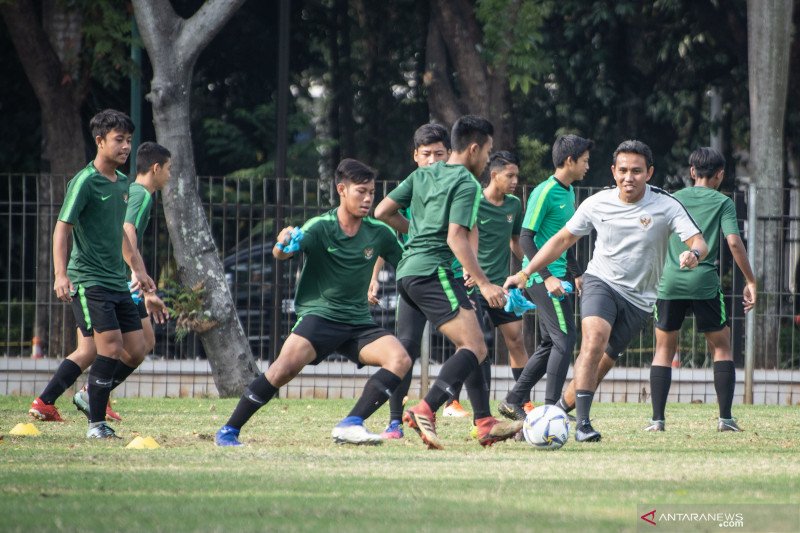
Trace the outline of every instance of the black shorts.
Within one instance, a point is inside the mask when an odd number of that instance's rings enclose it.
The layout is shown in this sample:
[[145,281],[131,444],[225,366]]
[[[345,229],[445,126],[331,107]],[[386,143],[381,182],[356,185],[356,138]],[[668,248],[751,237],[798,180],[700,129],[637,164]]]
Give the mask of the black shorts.
[[613,326],[605,352],[616,361],[627,347],[634,336],[642,330],[651,312],[642,310],[627,300],[619,293],[606,283],[595,276],[584,274],[581,295],[581,315],[582,319],[592,316],[600,317]]
[[717,298],[697,300],[686,299],[668,300],[657,299],[655,309],[655,327],[663,331],[675,331],[680,330],[687,312],[691,311],[697,322],[697,331],[703,333],[720,331],[729,325],[723,296],[721,291]]
[[140,319],[142,320],[148,318],[148,313],[145,306],[144,299],[140,299],[140,301],[136,304]]
[[115,291],[99,286],[86,287],[82,285],[78,285],[75,292],[72,296],[72,308],[76,323],[84,337],[89,337],[96,333],[119,330],[124,334],[142,329],[141,319],[137,307],[128,291]]
[[[519,317],[512,312],[505,311],[505,308],[496,308],[490,307],[487,300],[482,295],[479,290],[475,289],[469,296],[473,303],[481,323],[485,330],[489,327],[498,327],[504,324],[521,321],[523,317]],[[491,324],[485,324],[484,315],[488,316],[488,318]]]
[[456,317],[459,312],[459,308],[471,309],[475,308],[468,297],[467,292],[462,280],[455,278],[451,270],[440,267],[438,272],[430,275],[422,276],[409,276],[399,279],[398,288],[401,297],[412,307],[422,312],[433,326],[437,328]]
[[364,366],[359,359],[360,350],[383,336],[392,335],[388,331],[374,324],[367,324],[353,325],[330,320],[314,315],[306,315],[299,318],[292,329],[292,333],[304,338],[312,344],[317,356],[315,360],[309,364],[316,365],[323,361],[334,352],[343,355],[360,367]]

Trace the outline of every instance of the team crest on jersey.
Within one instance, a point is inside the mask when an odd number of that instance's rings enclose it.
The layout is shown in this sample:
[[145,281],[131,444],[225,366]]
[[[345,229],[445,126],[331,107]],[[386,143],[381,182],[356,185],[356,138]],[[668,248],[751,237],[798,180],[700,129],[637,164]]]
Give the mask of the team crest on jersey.
[[512,214],[508,214],[507,217],[507,221],[508,223],[512,223],[513,221],[513,216]]
[[647,230],[652,224],[652,217],[648,214],[644,214],[639,217],[639,222],[643,229]]
[[374,248],[370,247],[368,247],[364,249],[364,258],[368,260],[372,258],[374,254]]
[[128,199],[128,194],[126,193],[123,194],[123,199],[124,203],[126,203],[127,205]]

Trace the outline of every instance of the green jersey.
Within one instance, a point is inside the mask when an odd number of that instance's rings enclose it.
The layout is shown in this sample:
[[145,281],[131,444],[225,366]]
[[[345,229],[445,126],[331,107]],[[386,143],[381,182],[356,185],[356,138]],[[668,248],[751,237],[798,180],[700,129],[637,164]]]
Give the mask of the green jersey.
[[481,187],[473,175],[463,165],[450,165],[443,161],[417,169],[387,196],[403,207],[410,207],[413,214],[410,224],[409,239],[397,270],[397,279],[409,276],[423,276],[433,274],[440,266],[451,271],[455,257],[447,243],[449,224],[454,223],[470,229],[475,225],[481,195]]
[[[539,184],[530,194],[522,227],[535,232],[534,242],[539,250],[551,238],[562,229],[575,212],[575,194],[572,186],[565,187],[554,176],[550,176],[547,180]],[[566,275],[567,269],[566,250],[548,266],[548,270],[556,277],[562,278]],[[538,273],[534,273],[529,282],[529,286],[534,281],[540,284],[543,280]],[[530,258],[525,257],[523,261],[523,269],[529,262]]]
[[682,299],[710,299],[719,297],[720,283],[717,262],[719,255],[720,237],[739,233],[735,207],[733,201],[722,193],[707,187],[689,187],[676,192],[673,196],[681,202],[699,227],[708,247],[708,255],[696,268],[680,270],[679,257],[682,252],[687,251],[687,247],[676,234],[672,235],[669,242],[669,248],[658,290],[658,298],[667,300]]
[[478,258],[480,266],[494,285],[502,285],[509,274],[510,256],[510,240],[513,235],[519,235],[522,221],[522,212],[521,201],[515,196],[506,194],[503,203],[498,207],[482,196],[478,212],[479,246]]
[[[127,209],[125,217],[125,223],[130,223],[136,228],[137,242],[137,246],[141,249],[144,232],[149,222],[152,203],[152,197],[149,191],[145,187],[135,182],[130,184]],[[130,276],[130,268],[126,265],[126,273]]]
[[74,285],[82,285],[86,287],[98,286],[117,291],[128,291],[125,265],[122,253],[123,225],[127,207],[129,183],[127,176],[120,172],[116,172],[116,181],[111,181],[100,173],[91,162],[68,183],[66,195],[58,219],[73,226],[73,245],[68,265],[67,274]]
[[374,264],[379,256],[396,267],[402,255],[402,247],[396,238],[394,230],[387,225],[370,217],[363,218],[358,232],[352,237],[345,234],[340,227],[336,208],[306,222],[303,228],[304,236],[299,245],[305,256],[305,261],[295,295],[295,309],[299,317],[310,314],[334,321],[354,325],[374,323],[370,313],[367,295]]

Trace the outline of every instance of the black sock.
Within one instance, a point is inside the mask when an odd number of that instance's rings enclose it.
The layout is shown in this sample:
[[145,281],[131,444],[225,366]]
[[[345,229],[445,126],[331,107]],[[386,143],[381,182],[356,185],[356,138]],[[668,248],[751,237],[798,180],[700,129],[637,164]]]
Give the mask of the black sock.
[[489,400],[489,382],[486,381],[485,370],[490,368],[490,363],[487,359],[477,368],[471,372],[464,382],[470,401],[473,412],[473,419],[476,420],[487,417],[491,415]]
[[735,365],[733,361],[716,361],[714,364],[714,383],[719,405],[720,418],[728,419],[732,418],[731,409],[735,388]]
[[112,390],[119,386],[123,382],[135,371],[137,367],[131,367],[127,365],[120,360],[118,360],[113,377]]
[[79,366],[69,359],[65,359],[59,366],[56,372],[46,386],[43,392],[39,397],[45,404],[52,405],[69,387],[73,385],[82,372]]
[[98,354],[89,371],[88,389],[90,418],[90,423],[96,423],[105,421],[105,415],[113,381],[114,372],[118,361],[109,357]]
[[356,404],[348,415],[366,419],[371,415],[392,396],[392,394],[401,382],[401,378],[393,373],[381,367],[366,383],[361,396],[358,400]]
[[652,420],[665,420],[665,407],[671,384],[671,378],[672,370],[671,366],[666,367],[662,366],[651,366],[650,374],[651,396],[653,412]]
[[434,413],[435,413],[441,405],[445,403],[448,399],[453,397],[453,387],[457,385],[460,386],[466,378],[479,364],[477,356],[469,350],[465,349],[460,349],[453,354],[444,364],[441,369],[438,378],[424,399]]
[[594,392],[587,390],[576,390],[576,419],[578,424],[581,424],[590,420],[590,410]]
[[408,394],[412,380],[413,368],[411,368],[394,391],[389,401],[390,411],[390,422],[393,420],[401,420],[403,412],[403,400]]
[[563,411],[567,413],[571,412],[574,408],[574,406],[571,407],[567,405],[565,401],[563,395],[556,403],[555,405],[563,410]]
[[226,425],[234,428],[239,429],[249,420],[256,411],[268,403],[278,391],[266,378],[265,374],[259,374],[248,386],[238,403]]
[[457,401],[459,400],[462,389],[462,383],[457,383],[459,384],[454,384],[451,388],[452,392],[452,396],[451,398],[447,400],[446,404],[449,405],[453,401]]
[[522,370],[520,376],[516,378],[515,385],[506,397],[506,402],[516,405],[520,405],[530,400],[532,390],[534,386],[544,375],[546,371],[548,358],[534,355]]
[[515,382],[518,381],[522,373],[523,369],[523,368],[512,367],[511,370],[513,378]]

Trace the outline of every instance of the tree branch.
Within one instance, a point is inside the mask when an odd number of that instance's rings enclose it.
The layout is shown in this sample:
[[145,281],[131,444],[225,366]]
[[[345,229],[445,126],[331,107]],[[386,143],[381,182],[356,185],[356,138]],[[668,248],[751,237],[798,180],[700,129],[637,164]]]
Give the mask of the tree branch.
[[207,0],[195,14],[185,22],[178,35],[177,44],[181,60],[187,65],[192,65],[200,53],[217,34],[246,0]]

